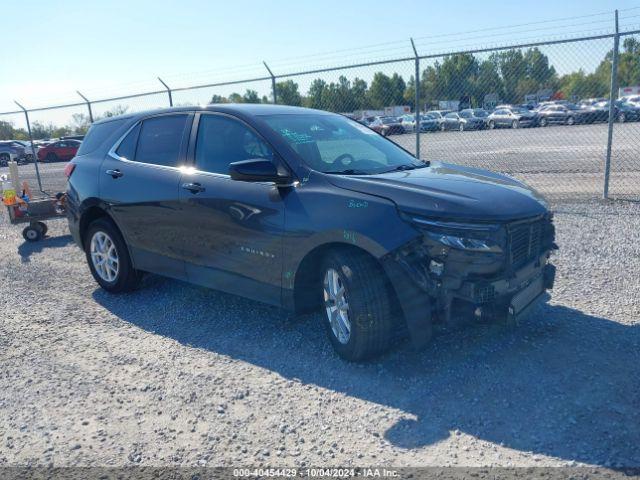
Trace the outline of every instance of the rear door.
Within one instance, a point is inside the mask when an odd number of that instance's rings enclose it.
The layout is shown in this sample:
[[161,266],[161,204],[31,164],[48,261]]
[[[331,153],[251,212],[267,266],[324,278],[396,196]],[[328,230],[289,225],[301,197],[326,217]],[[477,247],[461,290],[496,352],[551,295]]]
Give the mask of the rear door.
[[111,213],[127,241],[136,268],[178,278],[185,278],[181,244],[186,241],[180,211],[180,183],[181,169],[185,162],[186,149],[193,116],[188,113],[158,115],[147,118],[133,126],[108,154],[103,162],[100,175],[100,195],[109,205]]
[[186,172],[182,175],[180,194],[183,213],[180,221],[188,233],[189,241],[183,244],[188,279],[192,282],[268,303],[279,304],[281,299],[282,240],[284,225],[283,193],[273,183],[234,181],[229,176],[229,164],[237,161],[262,158],[279,163],[271,147],[250,127],[235,117],[211,112],[203,112],[197,116],[193,131],[189,157],[193,159],[195,170]]

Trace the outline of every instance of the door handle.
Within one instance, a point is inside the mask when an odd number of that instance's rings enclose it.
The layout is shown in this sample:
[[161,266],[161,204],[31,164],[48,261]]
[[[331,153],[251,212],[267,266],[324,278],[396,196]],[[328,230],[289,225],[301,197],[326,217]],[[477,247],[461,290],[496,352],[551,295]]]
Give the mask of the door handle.
[[204,188],[200,183],[186,183],[182,184],[182,189],[188,190],[192,193],[195,194],[206,191],[205,190],[205,186]]
[[108,169],[110,170],[106,170],[105,173],[115,179],[118,178],[122,177],[124,175],[120,170],[116,169]]

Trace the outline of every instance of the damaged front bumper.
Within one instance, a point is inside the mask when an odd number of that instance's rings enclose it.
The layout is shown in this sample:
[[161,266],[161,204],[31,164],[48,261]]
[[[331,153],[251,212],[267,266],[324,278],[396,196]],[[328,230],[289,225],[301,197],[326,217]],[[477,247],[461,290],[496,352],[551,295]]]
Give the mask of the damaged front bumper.
[[432,323],[456,323],[466,318],[517,319],[526,315],[537,303],[548,298],[546,291],[554,288],[555,268],[549,261],[551,251],[557,248],[554,242],[554,231],[551,214],[502,225],[494,231],[480,235],[489,243],[501,246],[490,251],[469,251],[444,245],[430,232],[392,252],[381,260],[399,299],[411,338],[416,345],[421,345],[430,339]]

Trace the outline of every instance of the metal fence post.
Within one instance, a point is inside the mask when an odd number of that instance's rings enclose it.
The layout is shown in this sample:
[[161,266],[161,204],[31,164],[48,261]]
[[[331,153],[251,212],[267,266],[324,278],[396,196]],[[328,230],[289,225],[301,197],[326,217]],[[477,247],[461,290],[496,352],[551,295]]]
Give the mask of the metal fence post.
[[410,38],[415,57],[415,71],[414,100],[415,120],[416,142],[416,151],[415,155],[419,160],[420,156],[420,135],[421,131],[420,116],[420,61],[419,57],[413,38]]
[[263,63],[269,73],[270,77],[271,75],[272,86],[273,100],[273,104],[277,103],[276,82],[276,78],[267,64],[263,60]]
[[91,103],[83,94],[78,91],[77,90],[78,95],[86,102],[88,108],[88,112],[90,121],[90,123],[93,123],[93,117]]
[[28,136],[29,134],[30,143],[34,157],[34,163],[39,190],[40,192],[45,193],[43,189],[39,170],[37,152],[33,140],[30,124],[29,118],[28,111],[25,107],[16,101],[14,101],[18,107],[24,111],[27,126]]
[[170,87],[159,77],[157,77],[158,79],[166,89],[168,93],[169,103],[170,107],[172,107],[173,106],[172,91]]
[[608,200],[609,194],[609,189],[613,131],[613,126],[615,114],[615,105],[614,103],[617,98],[617,88],[619,45],[619,33],[618,10],[615,10],[615,30],[613,54],[611,72],[610,94],[609,103],[608,132],[604,177],[603,198]]

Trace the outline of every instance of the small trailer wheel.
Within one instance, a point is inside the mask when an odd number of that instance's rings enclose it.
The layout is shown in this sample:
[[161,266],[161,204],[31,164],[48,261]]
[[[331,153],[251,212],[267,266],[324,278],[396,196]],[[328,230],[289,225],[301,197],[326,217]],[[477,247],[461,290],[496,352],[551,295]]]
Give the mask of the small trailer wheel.
[[39,221],[38,223],[37,221],[37,225],[40,229],[43,237],[46,236],[46,235],[48,231],[48,226],[43,222]]
[[38,226],[30,225],[23,229],[22,235],[25,240],[29,242],[34,242],[38,241],[42,238],[43,234],[41,229]]

